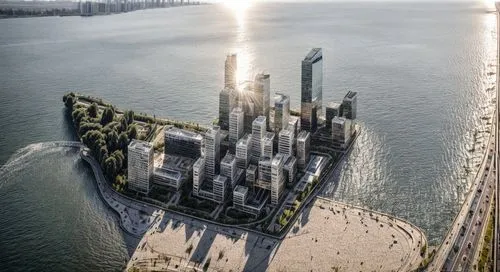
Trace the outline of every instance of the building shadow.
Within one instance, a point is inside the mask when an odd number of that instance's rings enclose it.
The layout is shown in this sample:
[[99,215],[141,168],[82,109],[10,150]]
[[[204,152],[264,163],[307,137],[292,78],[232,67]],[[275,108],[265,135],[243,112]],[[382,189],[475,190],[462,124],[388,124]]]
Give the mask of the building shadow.
[[281,244],[281,240],[261,236],[253,234],[249,234],[249,236],[245,245],[245,254],[247,257],[247,261],[242,271],[248,272],[253,271],[267,271],[271,262],[279,248]]
[[185,238],[185,242],[186,242],[191,239],[191,238],[195,232],[199,232],[198,233],[204,229],[202,226],[198,226],[198,225],[194,223],[194,219],[188,219],[186,218],[185,222],[184,220]]
[[204,262],[211,248],[216,236],[218,234],[214,232],[209,230],[206,230],[198,242],[198,244],[196,248],[192,254],[190,260],[190,262],[194,262],[200,264]]
[[79,139],[75,128],[74,127],[73,121],[72,119],[71,112],[68,108],[64,107],[61,111],[63,116],[63,124],[62,128],[64,132],[64,134],[70,142],[71,141],[79,141]]

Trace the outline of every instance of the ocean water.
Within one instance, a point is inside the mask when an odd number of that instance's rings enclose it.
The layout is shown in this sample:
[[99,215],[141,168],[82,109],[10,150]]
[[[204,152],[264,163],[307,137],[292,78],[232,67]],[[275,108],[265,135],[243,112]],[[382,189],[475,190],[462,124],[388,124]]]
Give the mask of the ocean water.
[[91,172],[72,149],[54,147],[46,142],[75,139],[60,97],[69,90],[100,97],[120,107],[156,115],[208,124],[218,115],[218,93],[223,85],[223,66],[226,53],[239,53],[240,81],[262,71],[270,73],[272,91],[291,95],[292,108],[300,108],[300,62],[311,47],[322,47],[324,58],[324,101],[339,101],[348,90],[358,91],[358,120],[363,131],[349,157],[324,192],[324,196],[390,213],[406,219],[423,229],[433,244],[439,243],[456,213],[472,180],[475,166],[481,159],[483,142],[488,132],[488,118],[493,110],[496,50],[496,18],[481,1],[473,2],[388,2],[256,4],[245,10],[233,10],[217,5],[139,11],[125,14],[87,18],[73,17],[54,17],[0,20],[0,166],[0,268],[16,271],[97,271],[122,269],[136,241],[120,231],[116,216],[99,200]]

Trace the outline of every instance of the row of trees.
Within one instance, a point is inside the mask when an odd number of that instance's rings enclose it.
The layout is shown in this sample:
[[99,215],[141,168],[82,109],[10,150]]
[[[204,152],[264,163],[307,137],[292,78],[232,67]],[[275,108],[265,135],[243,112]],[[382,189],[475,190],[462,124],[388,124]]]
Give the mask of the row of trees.
[[126,186],[127,150],[128,145],[132,139],[137,139],[138,135],[137,127],[133,123],[135,114],[131,111],[125,112],[122,116],[118,117],[115,113],[115,108],[108,106],[101,109],[95,102],[88,106],[78,103],[78,98],[75,94],[71,93],[63,96],[63,101],[68,109],[71,110],[72,119],[76,130],[81,140],[91,151],[100,164],[103,171],[108,181],[112,182],[115,189],[122,192]]

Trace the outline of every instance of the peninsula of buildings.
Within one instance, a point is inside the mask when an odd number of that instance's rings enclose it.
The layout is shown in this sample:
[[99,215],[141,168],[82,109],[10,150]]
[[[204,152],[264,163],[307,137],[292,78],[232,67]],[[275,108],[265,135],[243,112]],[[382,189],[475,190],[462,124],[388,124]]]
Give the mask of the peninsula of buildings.
[[300,113],[290,110],[291,97],[281,93],[271,94],[271,75],[258,73],[253,81],[237,82],[237,55],[228,55],[225,64],[224,86],[219,94],[219,117],[209,128],[192,122],[182,122],[121,110],[96,98],[70,93],[63,97],[79,137],[85,146],[81,157],[92,166],[102,199],[120,216],[120,225],[128,233],[138,237],[144,235],[127,266],[128,271],[166,270],[171,271],[227,271],[309,271],[311,266],[320,271],[362,270],[366,268],[407,271],[426,264],[427,241],[422,231],[406,221],[384,214],[317,197],[328,180],[332,179],[340,162],[349,151],[359,132],[356,122],[357,104],[357,93],[349,91],[339,103],[330,102],[323,105],[323,57],[321,48],[315,48],[308,53],[302,62]]
[[[302,62],[301,115],[295,117],[290,111],[290,96],[278,93],[271,99],[271,76],[267,74],[256,74],[254,81],[236,82],[237,66],[237,55],[228,55],[225,64],[225,82],[219,98],[219,117],[216,125],[208,128],[195,127],[191,129],[180,124],[169,124],[159,119],[140,121],[142,116],[129,112],[123,113],[106,105],[93,105],[87,98],[73,96],[73,111],[80,111],[77,115],[73,114],[74,122],[79,128],[80,136],[85,144],[94,150],[94,157],[99,158],[108,177],[118,190],[132,197],[189,215],[226,224],[245,225],[256,230],[277,235],[283,231],[304,202],[316,192],[326,176],[346,151],[357,135],[356,123],[357,92],[348,92],[340,103],[330,103],[322,105],[323,79],[322,49],[316,48],[310,51]],[[89,128],[89,119],[84,117],[85,111],[95,119],[101,120],[99,125]],[[103,144],[121,137],[119,145]],[[130,125],[128,130],[123,130],[117,123]],[[139,132],[129,133],[133,127]],[[103,137],[95,136],[102,131]],[[107,116],[108,122],[102,121]],[[102,145],[94,144],[101,141]],[[117,163],[110,162],[113,158]]]

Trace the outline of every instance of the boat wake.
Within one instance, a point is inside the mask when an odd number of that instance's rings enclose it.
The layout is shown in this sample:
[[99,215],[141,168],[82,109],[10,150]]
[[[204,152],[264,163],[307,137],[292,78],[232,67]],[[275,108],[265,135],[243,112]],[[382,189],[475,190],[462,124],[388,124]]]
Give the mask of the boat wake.
[[75,142],[56,141],[52,142],[46,142],[34,143],[27,146],[16,151],[9,159],[5,164],[0,167],[0,189],[9,181],[12,176],[18,173],[32,162],[35,160],[41,159],[47,155],[56,153],[69,148],[81,148],[83,145],[79,142]]

